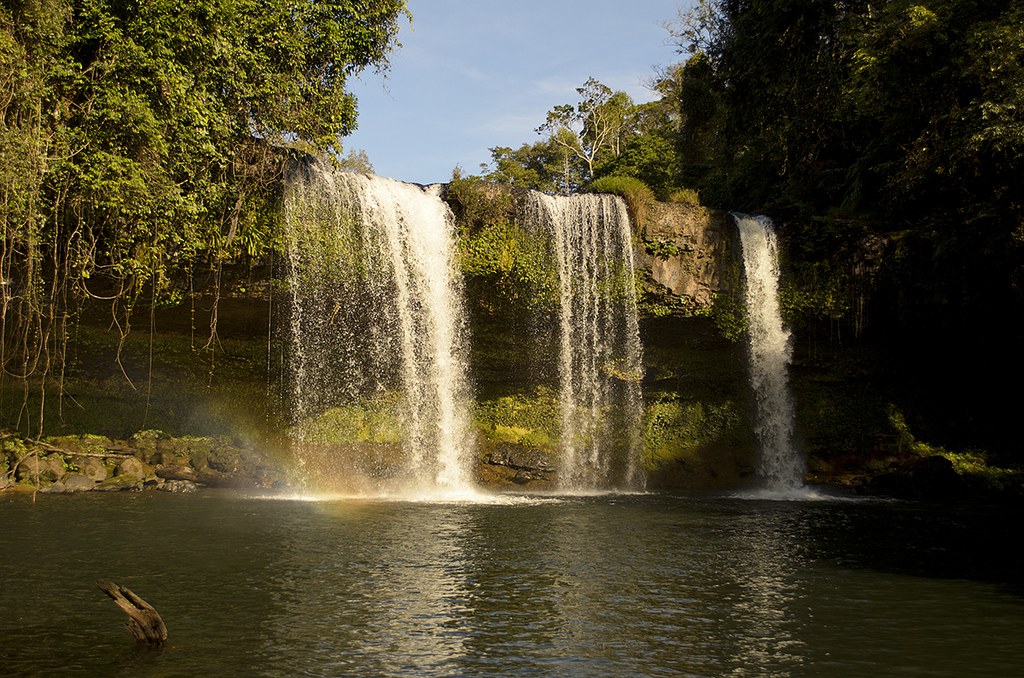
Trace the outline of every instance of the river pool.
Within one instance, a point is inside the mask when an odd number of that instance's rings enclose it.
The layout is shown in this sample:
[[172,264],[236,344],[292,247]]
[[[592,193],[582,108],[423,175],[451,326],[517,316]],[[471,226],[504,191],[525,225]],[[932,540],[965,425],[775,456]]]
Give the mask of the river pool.
[[[0,676],[709,676],[1024,676],[1024,565],[1020,510],[849,500],[775,501],[731,497],[649,494],[576,497],[501,495],[475,502],[261,497],[209,491],[188,496],[159,493],[0,496]],[[127,586],[158,609],[169,629],[169,647],[157,651],[136,645],[121,623],[128,619],[93,583],[100,577]]]

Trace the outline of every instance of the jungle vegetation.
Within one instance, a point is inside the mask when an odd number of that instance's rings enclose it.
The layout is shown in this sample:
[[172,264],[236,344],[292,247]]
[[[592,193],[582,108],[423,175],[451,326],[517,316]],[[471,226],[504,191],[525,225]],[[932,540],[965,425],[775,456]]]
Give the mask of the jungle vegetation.
[[803,347],[810,363],[838,344],[885,347],[870,369],[884,371],[943,421],[945,439],[1016,450],[1015,407],[996,384],[1024,377],[1019,347],[1024,339],[1024,37],[1024,2],[1019,0],[701,0],[665,25],[682,59],[651,77],[656,100],[640,104],[592,79],[578,89],[579,101],[555,107],[539,127],[540,141],[491,149],[493,162],[481,169],[484,179],[548,191],[585,191],[608,177],[631,177],[645,182],[660,200],[685,199],[697,192],[703,205],[724,210],[772,215],[783,239],[786,318],[804,341],[815,340],[819,346]]
[[[103,304],[124,343],[135,307],[177,304],[190,294],[197,268],[218,276],[224,261],[239,257],[259,258],[273,246],[279,191],[269,189],[279,177],[287,149],[317,153],[340,153],[340,138],[356,129],[357,101],[346,87],[348,79],[368,68],[386,72],[401,18],[409,16],[404,0],[340,0],[335,2],[267,0],[199,0],[185,4],[168,0],[5,0],[0,5],[0,225],[0,365],[6,380],[61,383],[68,337],[84,303]],[[25,431],[42,429],[42,405],[37,415],[25,411],[17,418]],[[209,346],[217,342],[217,310],[211,316]],[[349,153],[350,162],[369,164],[364,155]]]
[[[653,102],[639,104],[592,78],[580,86],[577,101],[555,106],[538,125],[539,140],[515,148],[495,147],[481,178],[544,191],[617,190],[639,196],[638,180],[660,199],[773,216],[783,238],[787,319],[802,342],[805,368],[837,346],[884,346],[886,351],[850,365],[847,385],[872,370],[910,387],[928,407],[904,406],[908,412],[930,410],[961,449],[972,440],[1006,450],[1015,442],[1016,401],[996,384],[1023,378],[1024,302],[1024,0],[702,0],[665,25],[681,60],[652,74]],[[68,342],[85,304],[102,309],[124,344],[133,319],[193,296],[200,271],[215,282],[228,262],[265,259],[276,246],[280,171],[288,152],[341,154],[340,139],[356,126],[357,103],[346,87],[347,79],[366,69],[386,70],[406,8],[404,0],[198,0],[185,6],[165,0],[3,0],[0,4],[0,329],[0,365],[7,381],[61,386]],[[528,248],[517,246],[498,279],[503,285],[536,284]],[[42,431],[42,404],[34,415],[21,399],[18,428]],[[218,346],[216,304],[210,319],[208,347]],[[346,163],[367,170],[368,158],[350,151]],[[501,243],[518,243],[516,232],[506,230]]]

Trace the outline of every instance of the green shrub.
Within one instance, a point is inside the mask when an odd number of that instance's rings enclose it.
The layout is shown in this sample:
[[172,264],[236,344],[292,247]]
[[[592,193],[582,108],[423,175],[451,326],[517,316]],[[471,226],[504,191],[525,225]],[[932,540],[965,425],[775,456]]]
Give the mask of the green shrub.
[[622,197],[625,201],[635,228],[638,230],[646,223],[656,204],[654,193],[644,182],[634,177],[616,176],[606,176],[593,181],[587,189],[592,193],[607,193]]
[[684,188],[675,191],[669,196],[669,201],[673,203],[695,206],[700,206],[699,192],[693,189]]

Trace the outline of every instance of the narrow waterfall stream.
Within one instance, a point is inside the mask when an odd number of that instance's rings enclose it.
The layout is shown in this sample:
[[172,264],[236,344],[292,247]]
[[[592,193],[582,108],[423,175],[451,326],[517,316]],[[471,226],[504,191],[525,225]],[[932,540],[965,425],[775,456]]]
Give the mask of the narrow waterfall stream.
[[558,267],[560,306],[559,400],[561,423],[561,453],[559,481],[562,488],[571,491],[602,489],[635,489],[641,482],[637,459],[642,445],[640,436],[642,356],[637,317],[632,240],[628,215],[622,199],[608,195],[553,196],[531,191],[529,206],[533,220],[551,230]]
[[[289,243],[288,279],[291,287],[290,328],[285,357],[290,382],[288,395],[296,424],[327,419],[327,425],[297,426],[295,435],[307,458],[313,459],[312,449],[331,441],[330,422],[340,422],[357,432],[342,442],[376,460],[364,462],[363,475],[395,476],[404,490],[466,490],[471,486],[468,466],[472,451],[464,337],[465,319],[449,209],[433,189],[350,172],[331,172],[316,164],[297,167],[290,178],[285,217]],[[334,475],[347,475],[351,469],[339,470]],[[391,407],[393,421],[384,415]]]
[[782,494],[797,492],[803,488],[804,461],[794,444],[794,404],[789,385],[788,372],[792,351],[789,331],[783,327],[778,298],[778,267],[776,238],[771,220],[766,217],[733,214],[740,235],[746,279],[745,299],[748,318],[749,374],[756,401],[756,433],[760,448],[758,470],[768,492]]

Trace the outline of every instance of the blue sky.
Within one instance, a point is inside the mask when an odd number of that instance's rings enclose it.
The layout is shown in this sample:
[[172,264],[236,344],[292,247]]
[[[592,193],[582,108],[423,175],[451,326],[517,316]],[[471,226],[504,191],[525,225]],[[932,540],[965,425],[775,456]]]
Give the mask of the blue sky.
[[472,175],[480,172],[479,164],[491,162],[489,147],[516,146],[541,140],[533,130],[544,122],[547,111],[557,105],[577,102],[576,90],[591,76],[615,90],[624,90],[639,102],[656,98],[643,84],[658,67],[680,60],[662,23],[674,19],[687,0],[408,0],[414,21],[402,20],[399,41],[404,45],[391,59],[391,72],[387,79],[368,71],[349,88],[359,99],[359,129],[343,141],[345,149],[365,149],[378,174],[407,182],[428,183],[448,181],[456,165]]

